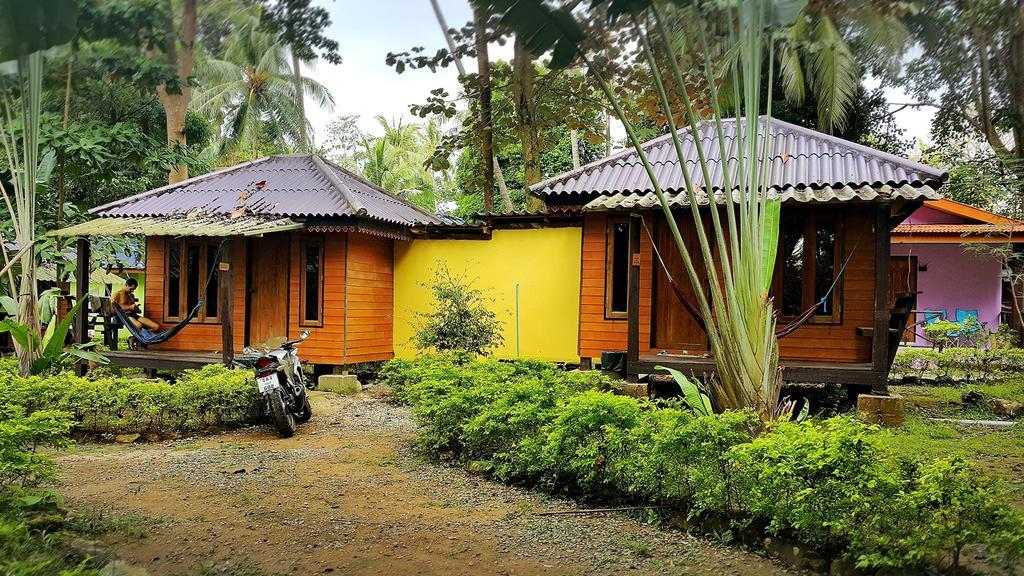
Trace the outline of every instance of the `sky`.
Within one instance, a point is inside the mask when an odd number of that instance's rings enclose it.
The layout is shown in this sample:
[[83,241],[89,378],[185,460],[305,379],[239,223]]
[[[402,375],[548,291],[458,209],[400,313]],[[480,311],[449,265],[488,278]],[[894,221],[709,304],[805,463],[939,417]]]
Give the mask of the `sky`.
[[[327,35],[339,42],[343,61],[339,66],[321,62],[306,72],[331,90],[335,100],[334,111],[313,108],[307,112],[320,142],[331,119],[344,114],[357,114],[360,118],[360,127],[368,133],[378,133],[375,116],[382,115],[389,119],[412,119],[408,106],[424,102],[432,89],[443,87],[453,94],[457,92],[457,71],[454,66],[438,69],[437,74],[426,70],[408,70],[400,75],[385,63],[386,53],[405,51],[415,46],[423,46],[429,54],[446,45],[430,4],[430,0],[315,0],[330,12],[332,23]],[[929,142],[933,110],[907,108],[896,114],[896,121],[909,137]],[[467,0],[438,0],[450,27],[459,28],[471,19],[471,13]],[[492,45],[490,52],[492,60],[511,58],[511,46]],[[887,89],[885,93],[889,102],[906,102],[910,100],[898,89]],[[475,70],[475,61],[466,60],[467,69]],[[865,84],[872,89],[878,83],[868,79]]]

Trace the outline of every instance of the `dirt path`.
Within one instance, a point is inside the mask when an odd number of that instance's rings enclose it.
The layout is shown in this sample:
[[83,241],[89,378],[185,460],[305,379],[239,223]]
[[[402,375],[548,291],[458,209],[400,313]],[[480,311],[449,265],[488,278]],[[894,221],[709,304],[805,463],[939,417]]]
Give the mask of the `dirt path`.
[[415,429],[406,410],[365,394],[354,397],[314,394],[315,418],[292,439],[280,439],[268,428],[256,428],[195,440],[153,445],[85,445],[59,459],[64,482],[61,488],[72,510],[101,510],[118,515],[152,518],[141,537],[115,532],[105,538],[127,562],[145,567],[153,576],[182,574],[201,566],[257,566],[268,574],[421,574],[425,575],[530,574],[783,574],[787,571],[757,556],[673,531],[663,530],[624,515],[537,517],[534,512],[570,508],[573,503],[488,481],[458,469],[436,466],[418,459],[409,448]]

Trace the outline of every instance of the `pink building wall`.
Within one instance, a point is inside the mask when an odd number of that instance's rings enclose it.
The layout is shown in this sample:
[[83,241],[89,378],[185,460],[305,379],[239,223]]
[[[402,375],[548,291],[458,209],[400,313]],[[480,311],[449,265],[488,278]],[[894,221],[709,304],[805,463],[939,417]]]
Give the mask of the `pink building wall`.
[[[917,310],[945,310],[947,319],[955,320],[956,309],[978,310],[979,321],[988,323],[989,330],[995,330],[1000,319],[1002,291],[1001,284],[1001,266],[998,260],[968,252],[962,244],[892,244],[891,249],[892,259],[910,255],[918,257],[917,288],[919,292]],[[916,344],[928,345],[919,335]],[[920,271],[921,267],[926,267],[926,271]]]
[[914,211],[904,222],[907,224],[953,224],[966,223],[965,219],[959,216],[931,208],[927,204]]

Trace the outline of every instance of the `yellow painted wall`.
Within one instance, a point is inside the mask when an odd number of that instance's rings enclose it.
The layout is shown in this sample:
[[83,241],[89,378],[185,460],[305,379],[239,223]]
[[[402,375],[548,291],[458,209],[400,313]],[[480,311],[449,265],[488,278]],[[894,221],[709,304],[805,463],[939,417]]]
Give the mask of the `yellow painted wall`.
[[493,309],[504,325],[504,344],[494,352],[497,358],[516,358],[515,287],[519,284],[519,357],[577,363],[581,251],[581,227],[495,230],[490,240],[419,240],[395,243],[395,275],[394,344],[396,357],[409,357],[417,352],[411,341],[415,312],[428,310],[432,300],[428,286],[439,263],[444,262],[453,274],[464,274],[493,301]]

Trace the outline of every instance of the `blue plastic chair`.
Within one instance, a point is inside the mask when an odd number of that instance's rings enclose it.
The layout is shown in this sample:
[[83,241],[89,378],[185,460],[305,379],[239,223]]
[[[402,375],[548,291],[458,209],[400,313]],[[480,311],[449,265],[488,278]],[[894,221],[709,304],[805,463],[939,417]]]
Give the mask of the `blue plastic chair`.
[[938,321],[945,319],[946,315],[945,309],[935,309],[937,310],[925,311],[924,314],[925,319],[924,326],[930,325]]
[[960,323],[964,321],[970,317],[974,317],[977,321],[979,318],[978,309],[964,309],[956,308],[956,322]]

